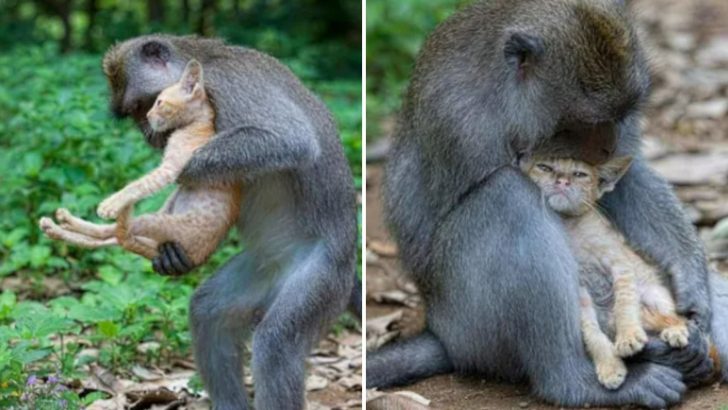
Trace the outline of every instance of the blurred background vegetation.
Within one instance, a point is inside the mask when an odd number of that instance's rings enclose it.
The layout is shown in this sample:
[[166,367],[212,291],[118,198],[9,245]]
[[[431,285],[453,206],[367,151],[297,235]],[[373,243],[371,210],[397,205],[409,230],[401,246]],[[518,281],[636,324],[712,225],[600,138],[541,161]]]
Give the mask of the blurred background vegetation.
[[469,0],[404,0],[398,1],[376,0],[368,0],[366,25],[367,39],[366,56],[367,74],[366,91],[367,141],[372,142],[391,133],[395,115],[400,106],[402,94],[405,90],[417,54],[428,33],[433,30],[435,26],[464,5],[473,2]]
[[[240,248],[234,233],[206,266],[181,278],[170,279],[155,274],[147,261],[118,249],[84,250],[46,239],[37,227],[37,219],[62,207],[96,222],[95,207],[102,199],[157,165],[160,155],[149,147],[130,120],[114,121],[107,111],[108,90],[99,63],[109,44],[142,34],[157,32],[219,36],[233,43],[257,48],[282,60],[328,105],[336,118],[357,187],[361,187],[361,4],[357,1],[184,0],[180,1],[79,0],[4,0],[0,2],[0,165],[3,194],[0,198],[0,407],[37,409],[78,408],[99,398],[87,390],[68,388],[86,377],[90,364],[130,378],[133,365],[166,367],[177,357],[189,357],[190,342],[187,327],[187,304],[194,287]],[[170,189],[141,204],[137,213],[157,210]],[[350,323],[344,318],[337,327]]]

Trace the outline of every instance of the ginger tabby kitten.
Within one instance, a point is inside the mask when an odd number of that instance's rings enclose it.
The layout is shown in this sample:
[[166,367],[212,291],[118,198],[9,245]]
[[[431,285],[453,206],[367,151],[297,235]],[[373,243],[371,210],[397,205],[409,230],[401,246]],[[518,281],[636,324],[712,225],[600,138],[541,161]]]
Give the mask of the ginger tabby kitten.
[[676,313],[675,303],[669,289],[663,282],[656,267],[647,262],[631,248],[624,238],[598,210],[597,202],[603,194],[612,190],[617,182],[627,171],[631,163],[630,157],[615,158],[600,166],[591,166],[584,162],[572,159],[535,157],[521,162],[522,169],[542,190],[544,201],[561,216],[569,235],[570,243],[580,267],[588,267],[611,277],[614,303],[609,323],[615,337],[614,344],[600,327],[591,296],[584,285],[580,286],[581,325],[584,343],[587,351],[594,362],[599,382],[608,389],[616,389],[624,382],[627,371],[622,359],[641,351],[647,341],[647,331],[658,333],[660,338],[673,347],[687,346],[689,333],[686,320]]
[[195,265],[201,265],[216,249],[238,217],[242,193],[242,186],[213,187],[207,186],[195,187],[181,186],[170,196],[160,212],[132,218],[134,204],[139,201],[156,193],[174,182],[196,150],[207,143],[215,135],[214,120],[216,115],[203,87],[203,71],[199,62],[193,60],[188,63],[179,81],[161,92],[147,115],[151,127],[158,132],[173,130],[165,147],[162,162],[157,168],[103,201],[98,208],[99,216],[110,219],[118,218],[116,223],[104,225],[91,223],[74,216],[67,209],[58,209],[55,216],[59,224],[46,217],[40,219],[40,227],[50,238],[64,241],[87,248],[120,245],[125,249],[150,259],[157,257],[159,244],[172,241],[178,242]]

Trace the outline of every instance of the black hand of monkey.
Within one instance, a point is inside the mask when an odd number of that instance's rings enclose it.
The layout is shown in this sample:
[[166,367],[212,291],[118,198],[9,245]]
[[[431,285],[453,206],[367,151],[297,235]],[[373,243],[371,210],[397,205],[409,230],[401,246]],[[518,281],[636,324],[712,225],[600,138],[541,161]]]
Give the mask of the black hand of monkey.
[[190,271],[195,267],[188,258],[180,245],[175,242],[169,242],[159,245],[159,255],[152,260],[153,269],[158,273],[165,275],[175,276],[184,274]]
[[713,375],[714,369],[714,364],[708,353],[709,346],[702,332],[696,327],[691,325],[688,345],[683,348],[673,348],[663,341],[656,338],[651,338],[640,353],[634,357],[636,360],[649,361],[671,367],[681,372],[683,376],[683,381],[686,385],[691,386],[702,384],[710,380]]

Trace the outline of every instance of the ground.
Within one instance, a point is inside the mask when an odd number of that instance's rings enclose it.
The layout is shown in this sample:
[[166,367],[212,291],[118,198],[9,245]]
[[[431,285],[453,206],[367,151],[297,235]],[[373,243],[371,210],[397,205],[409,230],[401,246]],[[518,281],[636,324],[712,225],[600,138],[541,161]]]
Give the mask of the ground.
[[[687,212],[706,244],[711,266],[724,274],[728,273],[728,222],[718,223],[728,216],[728,92],[728,3],[723,0],[688,1],[674,0],[636,0],[630,5],[638,14],[639,24],[646,34],[655,74],[654,89],[644,124],[645,145],[643,150],[654,168],[672,183]],[[397,260],[397,250],[383,223],[380,193],[382,170],[381,164],[368,164],[366,177],[367,309],[367,341],[369,348],[387,340],[401,338],[418,332],[424,324],[423,306],[414,286],[407,280]],[[527,386],[516,386],[457,376],[447,375],[427,379],[406,387],[386,392],[408,391],[420,396],[407,395],[415,400],[403,400],[400,408],[413,409],[428,408],[465,410],[472,409],[508,409],[513,408],[552,409],[529,395]],[[728,387],[713,385],[690,391],[678,409],[728,409]],[[369,405],[378,393],[369,391],[368,395]],[[377,150],[386,145],[378,143]]]

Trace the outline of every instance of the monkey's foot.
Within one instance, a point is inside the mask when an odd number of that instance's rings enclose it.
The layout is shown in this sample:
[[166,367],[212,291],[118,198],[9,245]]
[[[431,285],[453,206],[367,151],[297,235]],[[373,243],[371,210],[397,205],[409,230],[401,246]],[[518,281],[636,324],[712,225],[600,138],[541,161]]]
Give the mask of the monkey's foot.
[[636,327],[629,328],[623,331],[618,331],[615,343],[615,348],[616,352],[619,357],[629,357],[642,350],[648,339],[647,334],[641,326],[634,326]]
[[683,325],[679,325],[666,328],[660,334],[660,338],[672,347],[684,347],[688,345],[689,332],[687,326]]
[[613,390],[621,386],[624,381],[627,374],[627,369],[623,361],[616,357],[614,357],[596,364],[596,369],[598,380],[605,388]]

